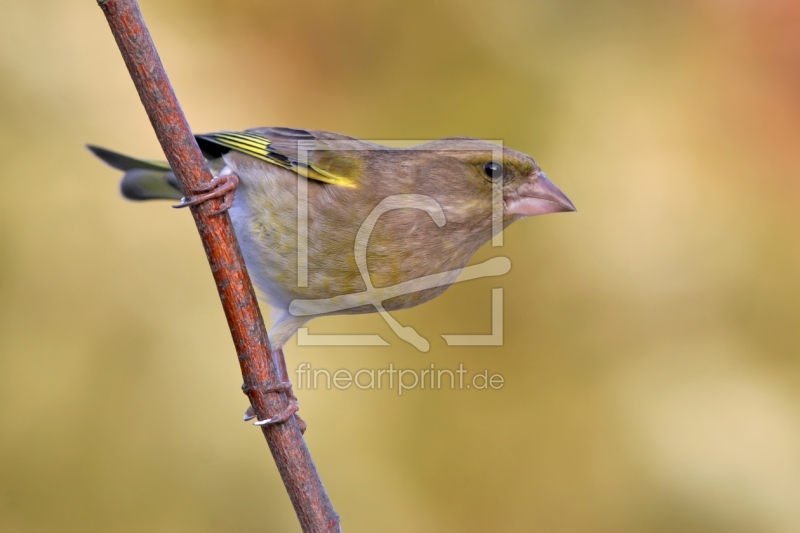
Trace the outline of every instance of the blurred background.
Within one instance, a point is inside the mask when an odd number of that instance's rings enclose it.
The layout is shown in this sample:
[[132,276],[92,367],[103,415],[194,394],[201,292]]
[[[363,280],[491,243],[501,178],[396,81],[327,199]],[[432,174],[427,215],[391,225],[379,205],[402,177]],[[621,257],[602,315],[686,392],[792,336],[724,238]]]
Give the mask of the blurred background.
[[[456,285],[434,302],[393,315],[432,341],[426,354],[398,340],[378,315],[321,319],[310,324],[311,333],[379,333],[393,345],[379,348],[286,347],[291,373],[301,362],[328,369],[458,367],[504,375],[501,391],[455,390],[299,390],[307,440],[346,532],[800,532],[800,148],[800,4],[791,0],[562,1],[298,1],[140,0],[144,14],[188,118],[196,132],[274,125],[330,130],[370,139],[430,139],[457,134],[498,140],[532,155],[580,209],[577,214],[533,218],[510,227],[502,249],[482,248],[474,262],[504,254],[513,260],[509,275]],[[3,2],[0,23],[0,147],[3,163],[0,211],[0,530],[4,532],[125,532],[300,531],[260,431],[240,421],[247,404],[228,330],[191,217],[162,203],[130,204],[118,195],[118,175],[82,148],[88,142],[153,159],[162,154],[96,2]],[[505,288],[505,342],[501,348],[447,347],[440,333],[489,333],[491,287]]]

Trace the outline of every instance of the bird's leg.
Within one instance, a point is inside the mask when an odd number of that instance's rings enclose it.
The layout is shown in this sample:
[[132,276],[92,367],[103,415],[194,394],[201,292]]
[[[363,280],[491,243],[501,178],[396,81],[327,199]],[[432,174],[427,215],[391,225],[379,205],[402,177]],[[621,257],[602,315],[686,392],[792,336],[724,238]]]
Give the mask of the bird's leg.
[[200,187],[191,190],[192,196],[182,198],[181,203],[173,206],[176,208],[183,208],[195,205],[217,198],[222,198],[222,201],[218,209],[214,211],[211,215],[217,215],[226,211],[232,206],[234,198],[234,193],[239,184],[239,179],[237,175],[232,173],[222,174],[214,178],[206,184]]
[[297,399],[293,392],[291,383],[288,377],[288,371],[283,351],[282,349],[273,350],[272,355],[276,369],[280,376],[281,382],[288,384],[287,395],[291,400],[297,400]]
[[[277,385],[263,389],[262,392],[284,392],[289,400],[289,406],[281,413],[266,420],[255,422],[254,425],[267,425],[280,423],[284,422],[294,415],[297,420],[301,433],[305,432],[307,425],[296,413],[299,408],[298,401],[292,390],[292,385],[288,378],[288,372],[282,348],[272,352],[274,364],[280,380]],[[247,421],[257,417],[252,406],[247,409],[243,419]]]
[[[292,385],[288,375],[288,371],[283,350],[282,348],[271,351],[276,369],[280,374],[281,383],[288,385],[286,392],[287,397],[292,404],[296,406],[299,411],[299,405],[298,400],[293,391]],[[301,433],[306,433],[307,425],[295,411],[294,415],[297,420]]]

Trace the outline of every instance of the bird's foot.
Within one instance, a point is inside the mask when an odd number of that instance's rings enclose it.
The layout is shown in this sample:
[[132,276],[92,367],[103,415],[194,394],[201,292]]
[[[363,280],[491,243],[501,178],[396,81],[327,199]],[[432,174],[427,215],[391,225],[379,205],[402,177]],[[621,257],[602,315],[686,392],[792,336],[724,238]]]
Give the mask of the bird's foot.
[[176,208],[183,208],[195,205],[217,198],[222,198],[222,201],[218,209],[209,215],[217,215],[226,211],[232,206],[234,198],[234,193],[239,184],[239,179],[236,174],[230,173],[215,177],[205,185],[191,190],[192,196],[182,198],[181,203],[173,206]]
[[[268,419],[254,422],[255,426],[263,426],[282,423],[288,420],[293,414],[296,418],[301,434],[306,432],[307,424],[296,413],[299,409],[299,405],[296,397],[293,392],[291,382],[285,381],[274,386],[262,389],[262,392],[285,392],[289,401],[289,405],[280,413]],[[247,421],[251,420],[257,416],[253,407],[249,406],[242,420]]]

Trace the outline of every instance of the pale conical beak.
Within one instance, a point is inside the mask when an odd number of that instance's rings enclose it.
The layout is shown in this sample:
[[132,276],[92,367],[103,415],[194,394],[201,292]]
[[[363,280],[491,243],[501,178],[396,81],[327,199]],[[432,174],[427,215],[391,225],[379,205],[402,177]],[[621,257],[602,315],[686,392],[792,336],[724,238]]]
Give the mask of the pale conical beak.
[[540,175],[537,179],[520,185],[512,195],[505,197],[505,213],[526,216],[533,216],[552,213],[576,211],[575,205],[548,179],[544,175]]

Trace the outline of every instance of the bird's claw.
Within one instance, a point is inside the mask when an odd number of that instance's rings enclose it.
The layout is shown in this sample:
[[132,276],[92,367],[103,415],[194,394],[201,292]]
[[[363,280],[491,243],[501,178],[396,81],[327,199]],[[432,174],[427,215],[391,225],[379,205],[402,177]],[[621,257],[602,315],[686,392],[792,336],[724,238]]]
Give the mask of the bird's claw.
[[173,206],[175,208],[183,208],[200,204],[207,201],[217,198],[222,198],[222,202],[216,210],[209,215],[217,215],[225,212],[233,205],[234,193],[239,184],[239,179],[236,174],[230,173],[215,177],[206,184],[191,190],[192,196],[182,198],[181,203]]
[[[277,424],[285,422],[293,415],[295,415],[301,434],[306,432],[307,424],[296,413],[299,409],[299,405],[296,397],[293,393],[291,382],[285,381],[273,386],[262,388],[261,392],[285,392],[289,401],[289,405],[280,413],[268,419],[254,422],[254,426],[263,426]],[[246,411],[243,418],[245,422],[257,417],[254,407],[250,406]]]
[[290,400],[288,406],[280,413],[268,419],[255,422],[252,425],[259,426],[264,426],[282,423],[286,421],[299,410],[299,406],[297,400]]

